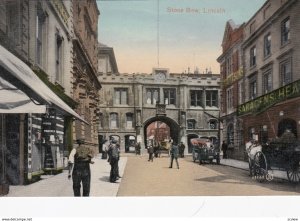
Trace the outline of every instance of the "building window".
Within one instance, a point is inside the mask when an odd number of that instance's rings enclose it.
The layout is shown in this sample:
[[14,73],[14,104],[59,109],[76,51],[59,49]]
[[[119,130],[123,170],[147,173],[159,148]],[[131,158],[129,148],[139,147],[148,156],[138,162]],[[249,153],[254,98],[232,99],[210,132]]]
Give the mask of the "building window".
[[190,129],[195,129],[196,127],[196,120],[194,119],[191,119],[187,120],[187,128]]
[[[7,3],[6,2],[7,24],[7,32],[10,43],[14,45],[13,46],[19,45],[20,43],[20,20],[21,22],[18,12],[18,10],[20,10],[18,1],[6,1]],[[0,4],[6,4],[2,2],[1,2]]]
[[238,97],[239,101],[239,104],[242,104],[243,102],[243,83],[241,80],[238,84],[238,93],[239,99]]
[[103,113],[100,113],[99,116],[99,128],[103,128],[104,126],[104,124]]
[[119,105],[127,105],[128,103],[128,92],[127,88],[115,88],[114,93],[114,104]]
[[229,89],[228,88],[226,93],[227,109],[227,113],[231,110],[233,109],[233,90],[234,89],[230,88]]
[[210,120],[209,121],[209,128],[214,130],[217,129],[217,120],[216,119],[212,119]]
[[133,113],[126,113],[126,128],[128,129],[132,129],[133,127]]
[[270,92],[272,89],[272,75],[271,70],[266,71],[263,75],[263,91],[265,94]]
[[40,4],[39,4],[37,8],[36,25],[36,63],[41,66],[43,65],[43,42],[44,44],[43,40],[45,25],[46,14],[42,11]]
[[291,59],[289,59],[285,61],[280,64],[280,70],[281,86],[283,86],[292,82],[292,76],[291,63]]
[[166,105],[176,105],[176,89],[172,88],[170,89],[164,89],[164,101]]
[[203,101],[202,103],[203,96],[203,92],[200,90],[191,90],[190,93],[191,102],[191,106],[199,107],[203,107]]
[[264,38],[264,57],[266,57],[270,55],[271,53],[271,35],[269,32]]
[[257,65],[256,64],[256,47],[252,47],[250,50],[250,67]]
[[281,44],[283,45],[287,43],[290,39],[290,20],[291,19],[287,18],[281,23]]
[[118,114],[116,113],[111,113],[110,116],[110,127],[111,129],[115,129],[119,127],[118,120],[119,122],[118,118]]
[[206,106],[209,107],[218,107],[218,91],[206,91]]
[[227,59],[226,57],[226,77],[229,76],[232,72],[232,60],[230,55]]
[[60,83],[62,83],[62,74],[63,70],[62,70],[63,52],[63,39],[57,31],[56,36],[55,52],[55,56],[56,72],[56,76],[55,80]]
[[249,99],[251,100],[256,98],[257,96],[257,83],[256,76],[254,77],[251,79],[250,78],[249,85]]
[[149,88],[147,89],[146,90],[146,100],[147,98],[146,103],[149,104],[157,104],[155,103],[159,102],[159,89],[157,88]]

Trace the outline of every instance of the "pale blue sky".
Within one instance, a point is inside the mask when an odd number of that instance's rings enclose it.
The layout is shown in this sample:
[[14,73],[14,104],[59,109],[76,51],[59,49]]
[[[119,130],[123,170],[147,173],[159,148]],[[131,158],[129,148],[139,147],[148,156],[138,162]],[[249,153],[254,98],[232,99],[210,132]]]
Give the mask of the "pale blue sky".
[[[159,0],[159,66],[163,68],[169,68],[171,72],[181,73],[189,68],[192,72],[197,66],[202,73],[206,68],[210,68],[215,73],[219,73],[219,65],[216,60],[222,51],[221,46],[223,36],[226,22],[232,18],[236,24],[240,24],[249,20],[254,14],[265,2],[265,0]],[[157,56],[157,0],[98,0],[97,2],[100,12],[99,23],[99,41],[102,43],[114,48],[118,66],[121,73],[150,73],[153,67],[158,67]],[[211,9],[218,10],[212,13],[204,13]],[[195,12],[188,11],[187,8],[193,9]]]

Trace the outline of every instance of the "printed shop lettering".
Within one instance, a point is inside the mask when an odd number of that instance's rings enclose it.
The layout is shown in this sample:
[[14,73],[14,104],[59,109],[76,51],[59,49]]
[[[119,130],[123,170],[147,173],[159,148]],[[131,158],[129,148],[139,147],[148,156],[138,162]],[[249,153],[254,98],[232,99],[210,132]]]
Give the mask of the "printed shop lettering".
[[289,98],[295,97],[300,95],[299,90],[300,92],[300,80],[293,83],[289,84],[274,91],[265,95],[258,97],[258,98],[248,102],[239,106],[238,107],[238,115],[242,115],[247,113],[251,113],[258,112],[272,105]]

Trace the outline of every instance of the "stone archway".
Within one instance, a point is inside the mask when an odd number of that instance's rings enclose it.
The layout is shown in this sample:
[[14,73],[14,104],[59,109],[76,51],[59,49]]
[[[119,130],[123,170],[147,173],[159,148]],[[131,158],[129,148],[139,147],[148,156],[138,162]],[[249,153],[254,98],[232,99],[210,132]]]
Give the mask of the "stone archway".
[[147,129],[149,125],[156,121],[164,123],[169,127],[170,131],[170,138],[175,142],[178,144],[180,141],[180,127],[178,123],[172,119],[165,116],[157,116],[149,119],[144,122],[143,133],[144,131],[144,141],[145,147],[147,144]]

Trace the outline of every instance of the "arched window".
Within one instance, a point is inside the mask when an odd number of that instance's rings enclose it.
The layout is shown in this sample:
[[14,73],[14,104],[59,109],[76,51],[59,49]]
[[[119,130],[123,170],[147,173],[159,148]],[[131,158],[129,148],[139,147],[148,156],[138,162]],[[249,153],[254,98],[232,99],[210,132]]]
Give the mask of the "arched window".
[[103,128],[104,126],[104,124],[103,113],[99,113],[99,128]]
[[195,129],[196,127],[196,120],[194,119],[188,119],[187,122],[187,128],[190,129]]
[[119,126],[118,114],[116,113],[111,113],[110,116],[110,128],[113,129],[118,128]]
[[287,130],[288,130],[294,134],[296,138],[297,136],[297,124],[295,120],[289,119],[284,119],[280,121],[278,125],[278,137],[279,137]]
[[214,130],[218,129],[218,124],[216,119],[210,119],[209,122],[209,128]]

